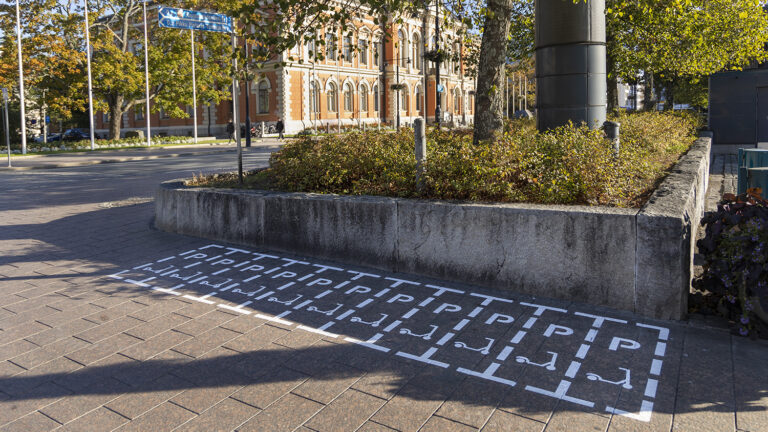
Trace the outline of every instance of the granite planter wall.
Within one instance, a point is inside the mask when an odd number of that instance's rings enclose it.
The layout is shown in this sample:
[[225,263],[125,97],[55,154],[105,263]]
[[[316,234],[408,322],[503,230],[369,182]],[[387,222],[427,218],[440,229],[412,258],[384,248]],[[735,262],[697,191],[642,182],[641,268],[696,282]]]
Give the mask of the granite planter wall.
[[474,204],[388,198],[190,188],[181,181],[163,182],[156,196],[156,226],[161,230],[246,245],[262,247],[382,269],[454,280],[493,288],[576,301],[622,309],[653,318],[680,319],[685,316],[693,263],[694,239],[704,207],[708,175],[711,139],[703,138],[684,156],[642,209],[512,204]]

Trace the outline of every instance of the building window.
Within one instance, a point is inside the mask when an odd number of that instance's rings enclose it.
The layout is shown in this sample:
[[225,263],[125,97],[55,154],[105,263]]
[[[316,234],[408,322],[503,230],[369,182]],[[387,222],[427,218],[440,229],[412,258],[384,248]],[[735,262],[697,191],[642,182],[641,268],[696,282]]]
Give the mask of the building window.
[[344,61],[348,62],[352,62],[352,40],[350,36],[345,36],[343,40],[343,55]]
[[160,119],[170,119],[170,115],[163,109],[161,107],[160,112]]
[[455,74],[459,74],[460,70],[460,47],[457,43],[454,47],[454,53],[453,53],[456,58],[453,61],[453,71]]
[[135,120],[144,120],[145,118],[145,107],[143,104],[139,105],[138,104],[134,106],[134,116]]
[[257,95],[258,99],[257,106],[258,104],[258,113],[263,114],[269,113],[269,83],[265,80],[261,80],[263,81],[259,82]]
[[421,87],[416,87],[415,91],[416,105],[416,110],[421,112],[422,108],[422,96]]
[[326,55],[329,60],[333,61],[337,61],[337,51],[336,38],[334,34],[330,31],[326,33]]
[[453,108],[454,112],[458,112],[460,108],[461,105],[460,100],[460,94],[458,90],[454,90],[454,99],[453,104],[454,104]]
[[408,65],[407,60],[408,56],[407,41],[403,32],[399,30],[398,35],[398,43],[399,48],[398,52],[400,64],[401,67],[407,67]]
[[319,90],[317,85],[314,81],[310,83],[310,110],[316,113],[320,112],[319,105]]
[[400,94],[400,110],[403,111],[407,111],[408,109],[408,90],[409,89],[406,88],[399,90]]
[[335,112],[337,108],[337,87],[335,83],[329,83],[328,87],[327,96],[327,111],[331,112]]
[[102,119],[103,123],[110,123],[110,118],[109,113],[103,113],[103,115]]
[[366,65],[368,64],[368,41],[365,39],[361,39],[359,40],[360,62],[361,64]]
[[345,111],[349,112],[353,112],[353,90],[351,85],[348,83],[344,85],[344,107]]
[[422,46],[420,42],[420,37],[414,34],[412,42],[412,53],[413,61],[417,70],[421,71],[423,62],[422,55],[421,50],[422,52]]
[[374,45],[374,64],[375,66],[379,66],[383,64],[383,58],[382,60],[383,52],[383,42],[382,40],[378,40]]
[[368,110],[368,89],[366,85],[365,84],[361,84],[360,88],[359,99],[360,111],[363,112],[367,112]]
[[373,88],[374,100],[374,111],[377,112],[379,111],[380,96],[379,91],[379,87],[376,83]]

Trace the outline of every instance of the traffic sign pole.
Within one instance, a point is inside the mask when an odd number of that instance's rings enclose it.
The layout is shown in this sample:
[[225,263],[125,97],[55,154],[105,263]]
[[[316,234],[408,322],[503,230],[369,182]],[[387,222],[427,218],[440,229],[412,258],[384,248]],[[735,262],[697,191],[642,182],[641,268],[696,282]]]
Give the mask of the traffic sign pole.
[[[237,58],[233,56],[233,80],[232,87],[233,109],[233,119],[235,139],[237,144],[238,174],[239,184],[243,185],[243,174],[242,149],[240,137],[239,116],[239,108],[238,104],[239,94],[239,83],[237,75]],[[235,52],[237,49],[237,38],[234,32],[232,34],[232,47]]]
[[17,30],[17,44],[18,58],[19,80],[20,109],[21,125],[21,132],[22,154],[27,154],[26,131],[25,95],[24,80],[22,58],[22,35],[20,21],[20,11],[19,0],[16,0]]
[[193,121],[194,143],[197,144],[198,142],[198,134],[197,105],[196,86],[195,63],[195,49],[194,30],[190,29],[191,43],[192,74],[193,88]]
[[[146,138],[147,146],[151,146],[150,115],[150,107],[149,84],[148,52],[148,37],[146,7],[146,0],[143,3],[144,34],[145,68],[145,81],[146,109],[146,128],[147,136]],[[112,121],[119,121],[119,119],[112,119]]]
[[86,48],[87,60],[87,71],[88,85],[89,107],[90,136],[91,150],[95,150],[95,133],[94,126],[93,103],[92,84],[91,61],[91,52],[89,30],[90,25],[88,15],[88,0],[84,0],[85,20],[85,30],[87,49]]
[[4,119],[5,139],[7,150],[8,163],[8,167],[11,167],[11,159],[10,140],[9,129],[8,106],[8,93],[6,88],[2,88],[2,92],[4,103]]

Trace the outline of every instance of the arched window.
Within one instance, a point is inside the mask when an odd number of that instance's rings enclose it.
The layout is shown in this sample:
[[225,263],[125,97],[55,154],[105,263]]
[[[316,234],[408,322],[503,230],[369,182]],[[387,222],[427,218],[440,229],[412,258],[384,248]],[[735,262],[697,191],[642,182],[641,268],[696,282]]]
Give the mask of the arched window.
[[408,109],[408,91],[407,87],[400,90],[400,110],[403,111],[407,111]]
[[379,37],[374,44],[373,53],[373,59],[374,65],[379,66],[383,64],[383,41]]
[[344,107],[345,111],[349,112],[353,111],[353,91],[352,86],[348,83],[344,85]]
[[423,61],[422,56],[422,46],[419,35],[415,34],[413,37],[411,44],[412,44],[412,60],[415,64],[415,68],[420,71],[422,70]]
[[337,61],[337,51],[336,36],[332,30],[328,30],[326,33],[326,42],[325,46],[326,50],[326,56],[328,60]]
[[369,53],[367,36],[362,35],[360,38],[358,43],[359,47],[360,64],[364,65],[368,65],[368,57]]
[[343,41],[343,57],[344,61],[348,62],[352,62],[352,38],[349,36],[344,36]]
[[454,104],[453,108],[454,112],[459,112],[461,107],[460,98],[460,93],[458,89],[454,89],[453,95],[454,97],[453,105]]
[[422,111],[422,100],[423,96],[422,94],[421,87],[417,86],[415,89],[416,106],[416,110],[418,111]]
[[264,114],[269,112],[269,84],[267,80],[263,80],[259,82],[258,87],[257,99],[258,113]]
[[401,67],[408,67],[407,61],[408,55],[408,46],[406,38],[402,30],[398,31],[398,41],[399,47],[398,54]]
[[458,74],[460,70],[461,58],[460,44],[455,44],[454,47],[454,56],[458,59],[453,61],[453,73]]
[[379,91],[379,87],[376,83],[373,87],[374,107],[374,111],[377,112],[379,111],[380,96]]
[[368,89],[366,84],[362,84],[360,85],[359,94],[359,103],[360,109],[358,109],[362,112],[367,112],[368,110]]
[[310,84],[310,111],[316,113],[320,112],[319,105],[320,100],[319,97],[319,91],[317,83],[313,80]]
[[337,108],[337,87],[335,83],[329,83],[327,93],[327,111],[332,112],[336,112]]

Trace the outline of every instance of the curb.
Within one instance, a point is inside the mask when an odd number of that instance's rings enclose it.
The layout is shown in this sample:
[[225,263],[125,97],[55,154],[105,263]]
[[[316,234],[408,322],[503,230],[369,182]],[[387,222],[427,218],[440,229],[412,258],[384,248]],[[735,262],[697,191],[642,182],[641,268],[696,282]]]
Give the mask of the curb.
[[140,156],[116,158],[82,161],[83,162],[73,162],[55,163],[31,166],[13,167],[0,166],[0,169],[10,171],[22,171],[63,168],[104,164],[125,162],[150,160],[164,158],[187,156],[197,156],[211,154],[232,153],[236,153],[237,149],[222,149],[222,150],[174,153],[155,155]]

